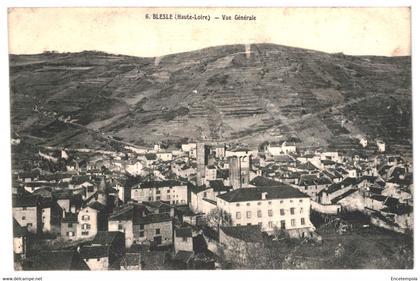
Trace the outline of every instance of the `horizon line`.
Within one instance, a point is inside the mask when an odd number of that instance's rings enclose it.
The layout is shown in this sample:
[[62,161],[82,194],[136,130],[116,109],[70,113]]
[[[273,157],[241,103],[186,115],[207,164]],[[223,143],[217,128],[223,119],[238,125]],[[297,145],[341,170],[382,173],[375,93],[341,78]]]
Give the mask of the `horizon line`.
[[329,52],[313,49],[304,48],[274,43],[232,43],[234,44],[214,45],[201,48],[178,52],[170,53],[162,55],[150,56],[142,56],[129,54],[108,52],[103,50],[87,49],[82,50],[78,51],[69,51],[49,50],[45,50],[39,54],[39,52],[33,53],[9,53],[9,55],[13,55],[17,56],[22,55],[41,55],[49,53],[54,54],[74,54],[86,52],[93,52],[108,54],[106,55],[123,56],[150,59],[161,57],[202,51],[207,49],[224,47],[233,46],[237,46],[244,45],[244,51],[246,45],[273,45],[288,48],[298,49],[303,50],[331,55],[337,55],[341,54],[346,56],[357,57],[385,57],[389,58],[408,57],[412,57],[411,53],[403,55],[394,55],[356,54],[347,54],[343,52]]

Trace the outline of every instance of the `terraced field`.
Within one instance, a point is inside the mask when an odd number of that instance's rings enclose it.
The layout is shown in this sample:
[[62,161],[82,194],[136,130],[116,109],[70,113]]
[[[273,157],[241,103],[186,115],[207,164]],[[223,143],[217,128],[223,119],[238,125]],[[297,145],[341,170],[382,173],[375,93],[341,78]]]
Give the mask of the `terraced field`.
[[[11,106],[12,128],[14,132],[36,137],[44,144],[56,143],[60,140],[71,146],[95,137],[100,144],[103,135],[118,138],[134,144],[152,143],[164,139],[174,140],[186,137],[193,139],[236,140],[255,145],[269,139],[293,136],[301,140],[300,146],[330,146],[344,149],[355,145],[354,136],[365,135],[372,139],[381,137],[394,150],[409,152],[411,148],[411,57],[359,57],[325,53],[270,44],[251,45],[251,54],[247,56],[243,45],[220,46],[187,53],[182,53],[156,58],[141,58],[92,52],[58,54],[50,53],[35,55],[10,55]],[[68,125],[68,121],[83,127]]]

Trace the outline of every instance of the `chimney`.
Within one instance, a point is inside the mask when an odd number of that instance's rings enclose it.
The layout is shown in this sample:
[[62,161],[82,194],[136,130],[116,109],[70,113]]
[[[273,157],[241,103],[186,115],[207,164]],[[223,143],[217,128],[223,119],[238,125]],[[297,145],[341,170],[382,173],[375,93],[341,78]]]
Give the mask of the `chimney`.
[[267,192],[262,192],[261,194],[261,198],[262,200],[266,200]]

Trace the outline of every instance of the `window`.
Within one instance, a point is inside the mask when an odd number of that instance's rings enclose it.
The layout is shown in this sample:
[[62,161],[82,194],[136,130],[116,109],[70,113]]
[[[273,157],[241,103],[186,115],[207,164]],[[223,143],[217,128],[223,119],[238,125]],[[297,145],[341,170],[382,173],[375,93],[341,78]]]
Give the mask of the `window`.
[[301,206],[300,210],[300,214],[303,214],[303,208]]
[[258,202],[257,205],[261,205],[261,202]]
[[246,216],[248,219],[251,218],[251,211],[247,211],[246,214]]
[[280,200],[280,204],[283,204],[283,200]]
[[32,227],[32,223],[27,223],[27,227]]
[[167,200],[170,200],[171,199],[171,195],[167,195]]
[[246,206],[250,206],[250,203],[246,203]]
[[272,210],[268,210],[268,216],[271,217],[272,217],[273,213]]
[[73,223],[68,223],[68,227],[70,228],[73,227]]
[[286,228],[286,224],[285,220],[282,220],[280,221],[281,229],[285,229]]
[[161,193],[160,190],[156,190],[156,194],[160,194]]
[[187,242],[188,238],[187,240],[187,237],[182,237],[183,242]]
[[42,209],[42,213],[46,212],[45,211],[45,209]]
[[239,207],[240,205],[240,203],[236,203],[236,206]]
[[306,187],[303,189],[308,190],[308,186],[304,186]]
[[305,218],[301,218],[301,225],[305,225]]
[[160,229],[156,229],[156,235],[160,235]]
[[295,212],[295,208],[290,208],[290,214],[293,215],[294,215]]
[[160,196],[157,196],[156,199],[158,202],[160,200]]
[[272,202],[270,201],[268,201],[268,203],[270,206]]
[[284,209],[280,209],[280,215],[283,216],[285,215]]
[[144,230],[143,230],[139,232],[139,237],[144,237]]
[[26,220],[26,217],[24,216],[22,216],[22,220]]
[[263,211],[259,210],[257,212],[257,217],[260,218],[262,217],[262,212]]
[[302,203],[304,201],[301,199],[300,198],[299,203]]
[[81,233],[84,237],[85,236],[89,235],[89,232],[88,231],[84,231]]
[[240,212],[236,212],[236,219],[241,219],[241,213]]
[[23,207],[22,209],[23,211],[27,210],[27,207]]
[[270,221],[268,223],[269,228],[273,228],[273,223],[274,222]]
[[204,198],[208,197],[207,196],[207,192],[204,192],[203,195]]
[[83,215],[82,218],[82,220],[86,221],[90,219],[90,216],[88,215]]
[[261,228],[262,225],[262,222],[258,222],[258,224]]
[[100,261],[102,259],[98,258],[97,257],[97,261]]
[[122,230],[123,229],[123,225],[119,224],[118,226],[118,230]]
[[295,219],[291,219],[291,226],[294,227],[295,225]]
[[168,188],[167,193],[170,193],[170,190]]
[[290,200],[290,203],[293,203],[293,200]]
[[82,227],[82,229],[91,229],[91,225],[89,224],[83,224]]
[[148,201],[152,201],[152,199],[154,198],[150,197],[149,196]]

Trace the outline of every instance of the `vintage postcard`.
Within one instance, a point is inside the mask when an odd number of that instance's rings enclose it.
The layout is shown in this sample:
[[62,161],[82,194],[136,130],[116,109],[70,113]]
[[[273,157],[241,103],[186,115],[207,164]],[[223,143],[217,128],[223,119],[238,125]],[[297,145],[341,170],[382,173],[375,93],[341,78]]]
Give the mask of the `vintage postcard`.
[[248,269],[414,269],[413,154],[411,44],[411,7],[352,8],[348,7],[290,8],[135,8],[18,8],[8,7],[9,66],[12,185],[4,186],[5,196],[12,201],[9,229],[13,227],[13,253],[4,253],[13,257],[14,271],[146,270]]

